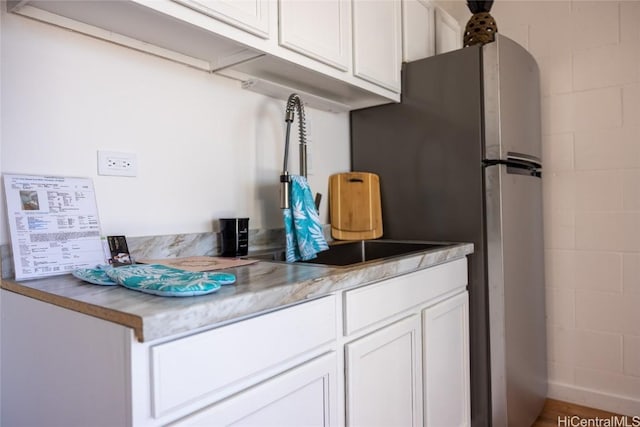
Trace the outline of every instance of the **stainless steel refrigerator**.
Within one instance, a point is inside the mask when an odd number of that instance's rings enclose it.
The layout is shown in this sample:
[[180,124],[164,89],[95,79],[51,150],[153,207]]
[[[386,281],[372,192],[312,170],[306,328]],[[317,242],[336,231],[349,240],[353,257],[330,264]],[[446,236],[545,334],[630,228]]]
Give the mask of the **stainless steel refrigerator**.
[[498,35],[495,42],[482,46],[474,46],[406,64],[403,68],[402,103],[352,111],[351,116],[352,170],[374,172],[380,176],[384,238],[474,242],[475,251],[469,259],[470,336],[472,426],[530,426],[541,410],[547,392],[545,309],[542,220],[539,71],[536,62],[526,50],[508,38]]

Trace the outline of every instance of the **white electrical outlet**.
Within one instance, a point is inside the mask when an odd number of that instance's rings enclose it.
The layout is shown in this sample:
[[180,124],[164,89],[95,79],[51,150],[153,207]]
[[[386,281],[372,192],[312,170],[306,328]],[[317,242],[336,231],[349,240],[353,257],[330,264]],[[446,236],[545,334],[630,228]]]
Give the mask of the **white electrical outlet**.
[[137,176],[137,157],[135,153],[114,152],[108,151],[104,151],[98,150],[98,175],[115,176],[126,176],[133,177]]

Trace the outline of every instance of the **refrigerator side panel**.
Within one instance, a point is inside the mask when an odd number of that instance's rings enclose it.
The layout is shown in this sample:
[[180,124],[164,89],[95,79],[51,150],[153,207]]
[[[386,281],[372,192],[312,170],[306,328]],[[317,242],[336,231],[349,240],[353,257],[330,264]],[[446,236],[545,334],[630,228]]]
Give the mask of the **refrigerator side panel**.
[[352,170],[374,172],[380,176],[384,237],[396,239],[418,239],[442,241],[465,241],[474,243],[474,252],[469,259],[470,325],[472,425],[479,427],[489,425],[490,413],[489,366],[484,241],[484,198],[482,158],[482,100],[480,48],[476,46],[455,51],[407,64],[403,70],[403,103],[360,110],[351,112],[352,155]]
[[505,296],[504,255],[502,216],[501,177],[501,167],[496,165],[485,169],[486,197],[486,228],[488,288],[489,316],[489,335],[491,354],[490,362],[491,370],[491,409],[492,427],[507,427],[507,372],[506,367]]
[[481,90],[479,49],[468,48],[406,64],[403,70],[403,99],[401,104],[391,104],[351,112],[352,170],[373,172],[380,175],[384,237],[398,239],[426,238],[437,239],[464,239],[482,228],[483,194]]
[[[531,425],[541,410],[546,392],[546,331],[545,318],[541,178],[517,174],[518,170],[498,165],[485,168],[490,333],[491,360],[492,416],[494,426],[508,426]],[[483,46],[483,63],[485,130],[485,158],[505,160],[512,156],[539,161],[541,154],[539,75],[537,64],[528,52],[511,40],[498,35],[496,42]]]

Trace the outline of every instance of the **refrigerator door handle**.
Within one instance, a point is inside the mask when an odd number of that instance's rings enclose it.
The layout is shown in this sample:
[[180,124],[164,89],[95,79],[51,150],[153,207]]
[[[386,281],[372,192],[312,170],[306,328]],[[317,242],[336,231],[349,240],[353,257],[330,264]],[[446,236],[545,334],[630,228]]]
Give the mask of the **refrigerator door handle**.
[[483,160],[483,165],[486,167],[496,165],[507,165],[507,173],[512,174],[527,175],[542,178],[542,168],[540,163],[531,160],[527,160],[517,157],[513,157],[509,156],[506,160],[500,159],[487,159]]
[[514,152],[508,152],[507,155],[507,160],[519,162],[523,162],[535,164],[539,167],[541,166],[541,162],[540,158],[533,156],[525,154]]

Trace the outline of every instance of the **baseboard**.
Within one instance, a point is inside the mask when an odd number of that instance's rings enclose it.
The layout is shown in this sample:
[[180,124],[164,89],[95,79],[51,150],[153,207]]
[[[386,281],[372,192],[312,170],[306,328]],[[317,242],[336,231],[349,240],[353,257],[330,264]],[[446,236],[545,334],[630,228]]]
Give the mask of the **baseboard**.
[[551,398],[576,404],[603,410],[623,415],[634,416],[640,416],[640,400],[635,399],[624,396],[615,395],[563,383],[553,382],[548,382],[548,397]]

